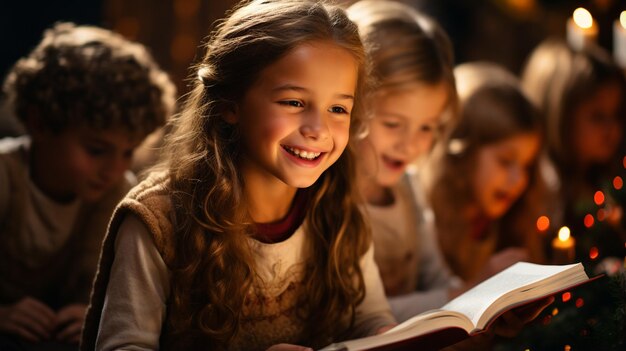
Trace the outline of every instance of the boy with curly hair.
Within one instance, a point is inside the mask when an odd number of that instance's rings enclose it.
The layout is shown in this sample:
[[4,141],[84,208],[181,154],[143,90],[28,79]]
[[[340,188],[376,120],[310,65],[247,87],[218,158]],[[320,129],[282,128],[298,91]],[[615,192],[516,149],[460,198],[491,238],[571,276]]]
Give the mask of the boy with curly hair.
[[0,139],[0,349],[28,349],[52,343],[58,347],[77,347],[93,277],[95,273],[102,239],[114,207],[135,182],[128,170],[134,150],[148,134],[164,124],[173,111],[175,103],[175,87],[143,46],[102,28],[60,23],[45,32],[43,39],[29,55],[19,60],[8,74],[4,84],[4,90],[16,115],[26,127],[27,137]]

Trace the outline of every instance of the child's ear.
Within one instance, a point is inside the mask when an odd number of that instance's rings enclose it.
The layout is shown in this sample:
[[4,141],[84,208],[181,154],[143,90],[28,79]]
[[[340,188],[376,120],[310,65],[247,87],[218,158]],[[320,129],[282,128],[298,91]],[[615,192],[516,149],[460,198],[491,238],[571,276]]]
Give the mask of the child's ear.
[[230,103],[225,105],[222,111],[222,114],[224,121],[230,124],[237,124],[238,122],[239,116],[239,112],[237,104],[233,103]]

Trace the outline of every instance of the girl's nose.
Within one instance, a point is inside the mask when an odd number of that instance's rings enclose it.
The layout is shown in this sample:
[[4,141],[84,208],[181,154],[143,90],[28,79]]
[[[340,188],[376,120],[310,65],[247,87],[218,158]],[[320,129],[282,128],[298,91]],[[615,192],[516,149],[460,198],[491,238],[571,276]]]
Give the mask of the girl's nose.
[[303,115],[302,124],[299,130],[304,137],[316,140],[324,140],[329,137],[329,131],[328,126],[326,122],[326,117],[324,113],[316,110],[312,110]]

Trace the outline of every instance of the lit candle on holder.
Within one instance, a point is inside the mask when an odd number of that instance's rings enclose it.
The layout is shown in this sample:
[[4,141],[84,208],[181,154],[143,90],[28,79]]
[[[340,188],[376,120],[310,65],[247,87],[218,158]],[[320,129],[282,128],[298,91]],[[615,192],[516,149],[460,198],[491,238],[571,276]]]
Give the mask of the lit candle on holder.
[[587,45],[596,41],[598,36],[598,28],[594,21],[589,11],[583,8],[577,8],[574,12],[572,18],[567,20],[566,35],[568,44],[575,50],[581,50]]
[[622,11],[619,20],[614,21],[613,30],[613,42],[614,58],[617,64],[622,68],[626,68],[626,11]]
[[554,264],[564,264],[573,263],[575,256],[575,239],[570,235],[570,231],[568,227],[564,226],[559,230],[558,235],[552,242],[552,259]]

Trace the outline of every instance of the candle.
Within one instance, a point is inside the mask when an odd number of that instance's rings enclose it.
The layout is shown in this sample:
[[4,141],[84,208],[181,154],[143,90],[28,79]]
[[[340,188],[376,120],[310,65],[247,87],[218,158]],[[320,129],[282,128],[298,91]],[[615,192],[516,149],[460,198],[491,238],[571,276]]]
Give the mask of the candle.
[[552,257],[553,263],[558,264],[563,264],[572,263],[574,259],[575,255],[575,239],[571,237],[569,228],[565,226],[559,230],[558,235],[552,242]]
[[598,29],[589,11],[583,8],[579,8],[574,11],[572,18],[568,19],[566,30],[567,42],[574,50],[582,50],[585,46],[595,42],[598,35]]
[[617,64],[622,68],[626,68],[626,11],[622,11],[619,20],[614,21],[613,30],[613,44],[614,58]]

